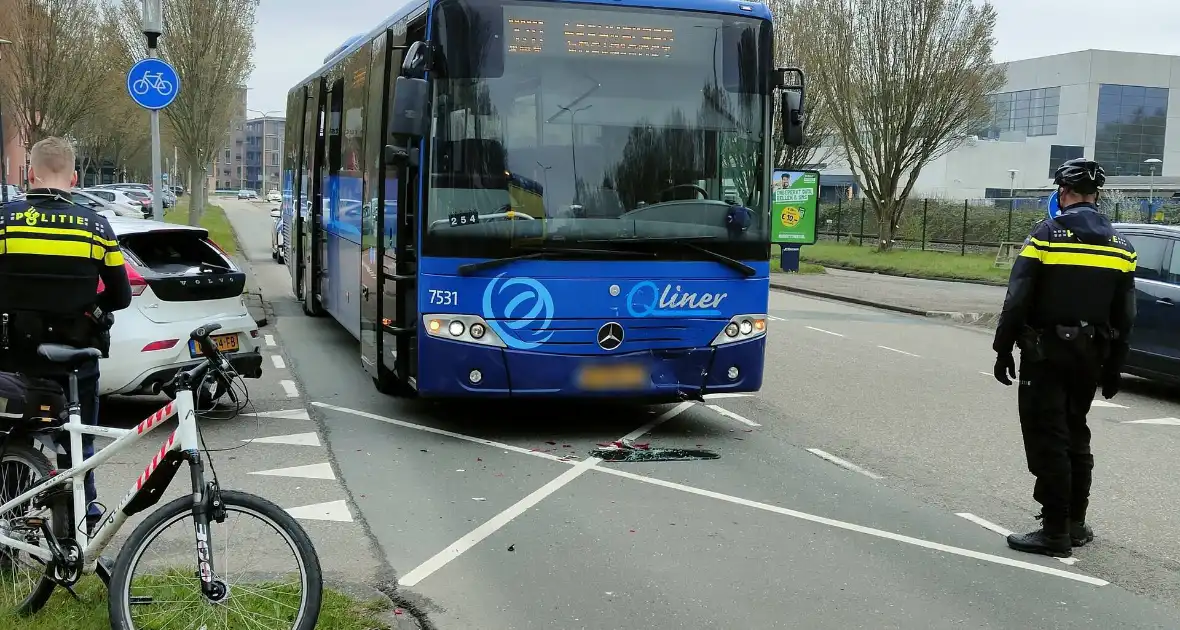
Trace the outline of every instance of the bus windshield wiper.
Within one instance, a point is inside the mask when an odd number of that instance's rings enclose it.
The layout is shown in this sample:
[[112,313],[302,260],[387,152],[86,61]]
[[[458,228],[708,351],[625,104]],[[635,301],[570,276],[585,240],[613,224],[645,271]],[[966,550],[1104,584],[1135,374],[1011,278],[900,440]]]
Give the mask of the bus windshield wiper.
[[547,249],[526,250],[530,253],[485,260],[478,262],[460,265],[457,269],[458,275],[469,275],[478,271],[499,266],[513,262],[523,260],[537,259],[566,256],[577,257],[599,257],[605,255],[618,255],[654,257],[654,254],[642,252],[613,249],[585,249],[545,248]]
[[[693,250],[706,255],[711,259],[735,270],[748,277],[756,275],[757,271],[752,267],[738,260],[713,251],[692,242],[699,240],[715,240],[714,236],[705,236],[701,237],[636,237],[617,239],[616,242],[642,243],[667,243]],[[594,241],[582,241],[586,242],[596,242]]]

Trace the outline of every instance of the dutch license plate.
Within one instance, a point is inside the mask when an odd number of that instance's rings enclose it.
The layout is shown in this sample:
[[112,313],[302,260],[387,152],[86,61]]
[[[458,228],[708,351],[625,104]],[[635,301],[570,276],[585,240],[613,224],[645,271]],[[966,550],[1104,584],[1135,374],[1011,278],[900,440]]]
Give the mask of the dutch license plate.
[[579,374],[578,383],[583,388],[589,390],[636,389],[645,387],[649,384],[650,376],[645,366],[633,364],[624,364],[622,365],[596,366],[585,366]]
[[[236,352],[239,348],[239,338],[235,333],[230,335],[213,335],[211,338],[220,352]],[[203,355],[200,344],[194,340],[190,340],[190,354],[195,358]]]

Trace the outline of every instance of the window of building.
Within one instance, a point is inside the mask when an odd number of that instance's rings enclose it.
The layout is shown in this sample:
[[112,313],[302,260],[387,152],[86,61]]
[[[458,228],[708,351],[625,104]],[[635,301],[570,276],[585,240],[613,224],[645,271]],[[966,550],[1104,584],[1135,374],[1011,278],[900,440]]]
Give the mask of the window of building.
[[1058,117],[1060,102],[1060,86],[993,94],[987,97],[992,109],[990,123],[978,134],[982,137],[996,139],[1003,133],[1011,131],[1023,132],[1028,136],[1048,136],[1057,134]]
[[229,163],[231,160],[231,151],[227,149],[225,152],[224,158],[226,163]]
[[1064,145],[1051,145],[1051,149],[1050,153],[1048,177],[1052,179],[1057,169],[1066,161],[1084,157],[1084,147],[1080,146]]
[[[1100,84],[1095,137],[1095,159],[1102,163],[1108,175],[1151,175],[1151,165],[1143,163],[1148,159],[1163,159],[1169,92],[1169,88],[1161,88],[1108,84]],[[1161,174],[1163,163],[1155,165],[1155,174]]]

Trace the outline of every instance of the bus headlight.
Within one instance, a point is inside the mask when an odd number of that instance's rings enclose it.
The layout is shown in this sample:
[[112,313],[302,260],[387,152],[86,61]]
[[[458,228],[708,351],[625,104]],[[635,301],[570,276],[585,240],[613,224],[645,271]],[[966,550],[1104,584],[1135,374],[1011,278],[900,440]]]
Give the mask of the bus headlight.
[[733,316],[716,336],[710,345],[715,346],[758,338],[766,334],[766,316],[762,314],[745,314]]
[[461,314],[428,314],[423,316],[424,330],[428,336],[455,341],[498,347],[506,347],[502,340],[492,331],[483,318],[477,315]]

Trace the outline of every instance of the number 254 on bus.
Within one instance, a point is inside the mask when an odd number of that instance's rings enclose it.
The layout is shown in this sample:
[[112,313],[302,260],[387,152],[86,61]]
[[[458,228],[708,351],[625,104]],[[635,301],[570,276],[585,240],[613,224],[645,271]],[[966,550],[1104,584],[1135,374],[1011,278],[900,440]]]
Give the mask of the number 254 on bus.
[[611,3],[516,0],[430,0],[410,4],[368,33],[351,39],[288,93],[282,218],[294,291],[308,315],[328,314],[359,339],[361,361],[381,391],[433,397],[609,397],[651,402],[697,398],[709,393],[758,391],[762,383],[770,269],[772,141],[776,132],[788,146],[803,143],[804,74],[800,69],[772,67],[773,26],[767,5],[719,0],[627,0]]

